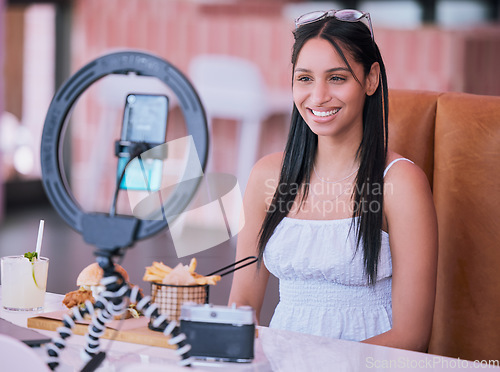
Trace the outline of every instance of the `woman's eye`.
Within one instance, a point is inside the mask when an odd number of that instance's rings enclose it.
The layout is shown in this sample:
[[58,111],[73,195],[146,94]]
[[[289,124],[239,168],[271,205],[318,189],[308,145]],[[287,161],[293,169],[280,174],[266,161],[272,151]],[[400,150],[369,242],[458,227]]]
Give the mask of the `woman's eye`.
[[332,76],[330,79],[331,81],[336,82],[342,82],[346,80],[344,77],[340,76]]
[[302,82],[308,82],[312,80],[310,77],[306,76],[300,76],[295,80]]

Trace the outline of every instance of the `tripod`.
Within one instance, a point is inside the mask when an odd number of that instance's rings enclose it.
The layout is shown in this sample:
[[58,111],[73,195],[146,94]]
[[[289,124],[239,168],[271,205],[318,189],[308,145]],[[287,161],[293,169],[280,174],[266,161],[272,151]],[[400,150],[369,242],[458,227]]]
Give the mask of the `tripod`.
[[189,366],[191,361],[187,354],[192,347],[185,342],[186,336],[180,332],[176,321],[169,321],[165,316],[160,314],[156,304],[150,302],[150,296],[142,296],[139,286],[131,286],[126,282],[121,274],[115,270],[111,255],[107,256],[98,256],[97,261],[104,272],[101,283],[106,288],[98,296],[94,305],[88,299],[83,308],[75,306],[71,315],[65,314],[62,322],[62,326],[57,329],[58,334],[47,346],[48,357],[47,364],[51,370],[55,370],[59,364],[59,355],[66,345],[66,341],[72,334],[72,329],[75,325],[75,321],[81,321],[86,315],[90,315],[92,320],[86,335],[86,346],[81,356],[88,361],[82,372],[94,371],[102,362],[105,358],[105,352],[100,351],[100,338],[106,329],[106,324],[116,316],[123,315],[130,303],[135,304],[138,311],[142,311],[145,316],[153,319],[152,324],[153,328],[162,329],[165,336],[170,337],[169,344],[179,346],[176,352],[181,358],[180,365]]

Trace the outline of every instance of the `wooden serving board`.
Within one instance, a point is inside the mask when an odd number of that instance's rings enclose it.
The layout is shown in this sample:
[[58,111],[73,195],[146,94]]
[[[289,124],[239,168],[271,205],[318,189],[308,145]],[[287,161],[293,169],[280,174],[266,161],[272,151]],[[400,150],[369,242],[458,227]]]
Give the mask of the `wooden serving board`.
[[[170,337],[166,337],[162,332],[151,331],[148,327],[148,318],[142,317],[138,319],[130,319],[124,320],[120,328],[119,321],[113,321],[108,324],[101,338],[110,339],[144,345],[176,349],[176,345],[167,344]],[[27,324],[29,328],[33,328],[51,331],[55,331],[62,326],[62,317],[66,311],[57,311],[59,312],[45,313],[28,319]],[[87,334],[89,322],[86,321],[82,322],[76,322],[72,330],[74,335],[83,335]]]

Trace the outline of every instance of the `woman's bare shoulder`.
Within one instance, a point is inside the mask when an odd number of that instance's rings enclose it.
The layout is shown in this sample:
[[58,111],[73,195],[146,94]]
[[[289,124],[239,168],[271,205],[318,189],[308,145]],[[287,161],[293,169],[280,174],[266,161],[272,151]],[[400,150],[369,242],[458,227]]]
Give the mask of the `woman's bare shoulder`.
[[[399,179],[403,179],[407,177],[415,177],[420,178],[425,175],[419,166],[415,164],[409,159],[400,154],[395,152],[391,150],[388,150],[386,162],[386,166],[387,173],[385,178],[385,182],[391,181],[395,181]],[[393,162],[398,159],[406,159],[411,161],[401,161]],[[388,170],[387,168],[390,164],[391,166]]]
[[[427,177],[421,168],[417,165],[408,161],[398,161],[391,166],[384,179],[384,202],[387,215],[393,210],[400,211],[402,205],[418,207],[418,203],[432,198],[430,187]],[[392,151],[387,155],[387,165],[395,160],[404,157]]]
[[260,171],[264,171],[268,172],[270,171],[274,172],[276,171],[280,171],[284,154],[282,153],[284,152],[276,152],[267,155],[263,157],[255,164],[255,168],[259,169]]
[[270,179],[278,181],[281,169],[283,156],[283,152],[277,152],[265,156],[258,161],[255,165],[252,171],[252,176],[260,180],[266,180]]
[[252,203],[265,200],[265,204],[268,205],[270,201],[269,199],[274,193],[279,182],[283,153],[274,153],[265,156],[258,161],[253,167],[246,190],[246,196],[252,200]]

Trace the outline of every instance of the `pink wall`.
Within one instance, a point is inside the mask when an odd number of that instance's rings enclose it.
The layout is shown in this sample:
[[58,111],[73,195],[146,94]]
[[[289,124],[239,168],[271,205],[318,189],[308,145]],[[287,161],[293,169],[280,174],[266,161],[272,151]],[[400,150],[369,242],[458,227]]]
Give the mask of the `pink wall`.
[[97,0],[77,0],[75,6],[73,65],[77,68],[113,48],[132,48],[146,50],[161,56],[185,72],[192,56],[202,53],[221,53],[243,57],[255,61],[262,69],[269,86],[274,87],[288,86],[289,76],[288,64],[292,40],[291,31],[294,25],[279,17],[279,8],[275,9],[274,14],[268,16],[254,12],[246,14],[211,11],[210,7],[180,0],[163,1],[147,0],[127,0],[127,7],[119,6],[125,3],[115,0],[108,0],[104,2]]

